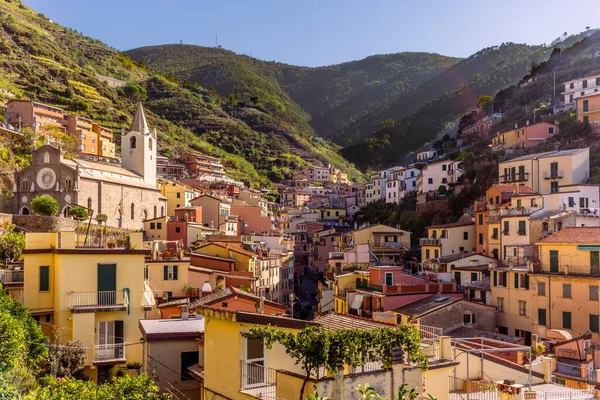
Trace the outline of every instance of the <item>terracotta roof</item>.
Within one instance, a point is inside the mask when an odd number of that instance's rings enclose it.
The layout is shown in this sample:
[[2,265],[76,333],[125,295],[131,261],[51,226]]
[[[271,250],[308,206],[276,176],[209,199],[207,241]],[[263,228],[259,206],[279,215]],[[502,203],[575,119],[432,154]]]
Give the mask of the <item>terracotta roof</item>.
[[558,232],[539,241],[538,244],[596,244],[600,243],[600,227],[567,227]]
[[335,331],[336,330],[356,328],[365,330],[383,328],[395,327],[398,325],[355,316],[346,314],[331,313],[316,318],[312,321],[324,326],[326,329]]
[[[247,298],[254,301],[259,301],[260,297],[237,288],[230,286],[225,289],[223,289],[200,298],[190,304],[190,308],[195,308],[200,305],[209,306],[224,300],[233,296],[237,296]],[[265,299],[264,303],[274,307],[280,308],[283,310],[287,310],[284,306],[278,303]]]
[[497,189],[501,192],[503,193],[524,194],[537,194],[537,192],[531,188],[527,186],[520,185],[518,186],[514,185],[502,184],[498,184],[491,186]]
[[205,247],[212,245],[218,246],[222,248],[228,249],[237,253],[246,255],[250,257],[252,257],[256,255],[255,253],[248,251],[236,246],[231,245],[231,243],[228,247],[225,243],[219,242],[211,242],[203,245],[195,249],[197,251],[204,248]]

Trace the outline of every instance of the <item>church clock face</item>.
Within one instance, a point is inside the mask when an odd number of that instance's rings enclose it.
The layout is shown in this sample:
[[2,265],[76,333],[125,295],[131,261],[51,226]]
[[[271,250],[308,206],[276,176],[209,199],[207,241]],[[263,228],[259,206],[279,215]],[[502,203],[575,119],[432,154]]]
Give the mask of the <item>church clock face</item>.
[[56,181],[56,175],[54,171],[50,168],[43,168],[38,172],[37,177],[37,183],[40,188],[46,190],[51,189],[55,185]]

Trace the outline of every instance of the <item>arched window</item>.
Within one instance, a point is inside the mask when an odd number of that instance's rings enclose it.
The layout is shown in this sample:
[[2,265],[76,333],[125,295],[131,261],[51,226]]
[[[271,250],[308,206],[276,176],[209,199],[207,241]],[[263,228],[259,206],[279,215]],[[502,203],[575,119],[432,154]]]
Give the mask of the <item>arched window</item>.
[[22,215],[30,215],[30,210],[26,207],[22,207],[21,212]]
[[121,211],[118,210],[116,213],[116,223],[117,227],[121,228],[122,226],[122,216]]
[[25,191],[26,190],[28,189],[28,181],[26,178],[22,180],[21,185],[21,189]]
[[93,199],[89,198],[87,200],[87,207],[90,211],[92,208],[92,200]]
[[133,135],[130,139],[130,149],[135,149],[136,147],[136,137],[134,136]]
[[157,207],[155,204],[154,209],[154,218],[156,219],[158,216],[157,211]]
[[67,177],[65,180],[65,187],[67,190],[71,190],[72,186],[72,181],[70,177]]
[[165,215],[165,211],[164,206],[161,206],[161,217],[164,217]]
[[153,142],[151,137],[149,140],[149,149],[152,150],[153,146]]
[[135,219],[135,205],[133,202],[131,205],[131,219]]
[[46,164],[50,162],[50,157],[48,152],[45,152],[43,156],[43,162]]

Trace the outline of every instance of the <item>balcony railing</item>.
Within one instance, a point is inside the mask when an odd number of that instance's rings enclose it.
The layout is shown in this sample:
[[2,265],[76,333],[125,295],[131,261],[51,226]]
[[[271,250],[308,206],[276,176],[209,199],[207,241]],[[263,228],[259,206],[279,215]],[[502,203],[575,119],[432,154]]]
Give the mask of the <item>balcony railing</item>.
[[538,266],[534,269],[534,273],[553,274],[567,275],[586,276],[593,276],[600,277],[600,266],[578,265],[561,265],[555,270],[551,270],[550,266],[546,266],[542,267]]
[[404,247],[411,247],[406,244],[407,243],[399,242],[374,242],[373,247],[379,248],[383,248],[400,249]]
[[544,171],[543,174],[543,178],[546,179],[556,179],[563,178],[563,170],[555,170],[551,171]]
[[555,375],[560,376],[567,376],[581,378],[588,382],[597,382],[596,377],[595,370],[579,365],[574,365],[558,362],[557,361],[556,366]]
[[440,239],[421,238],[419,241],[421,246],[439,246],[441,245],[441,241]]
[[383,289],[384,285],[367,282],[362,282],[358,281],[356,287],[358,289],[367,290],[372,291],[383,292]]
[[126,292],[122,290],[118,291],[107,291],[85,292],[72,292],[70,299],[70,306],[71,310],[96,310],[106,308],[110,309],[117,308],[126,308],[129,304],[129,300]]
[[518,182],[527,181],[529,178],[529,173],[517,173],[513,174],[501,175],[501,182],[504,183]]
[[24,270],[9,270],[3,269],[5,270],[0,270],[0,282],[5,285],[16,284],[24,284]]
[[94,345],[94,363],[110,362],[121,361],[125,361],[125,350],[126,348],[124,343],[115,343],[109,344]]
[[257,363],[253,363],[242,360],[240,362],[240,391],[245,394],[258,398],[276,400],[276,389],[277,379],[276,370]]

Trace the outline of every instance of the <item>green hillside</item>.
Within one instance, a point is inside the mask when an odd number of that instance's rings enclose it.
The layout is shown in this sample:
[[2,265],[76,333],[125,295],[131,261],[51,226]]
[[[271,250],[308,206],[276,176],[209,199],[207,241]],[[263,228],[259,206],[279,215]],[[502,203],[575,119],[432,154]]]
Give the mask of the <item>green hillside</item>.
[[[129,57],[96,40],[59,25],[17,1],[0,0],[0,102],[12,99],[31,99],[61,107],[68,112],[88,117],[118,132],[122,124],[129,124],[137,101],[142,100],[148,111],[149,123],[159,131],[159,150],[164,154],[175,157],[190,149],[203,151],[211,155],[222,157],[229,175],[255,186],[270,184],[269,178],[279,180],[308,163],[330,163],[347,170],[354,179],[361,180],[361,174],[341,158],[333,145],[316,143],[312,135],[280,120],[276,115],[261,107],[245,107],[233,99],[228,100],[196,84],[189,84],[135,62]],[[2,153],[3,168],[10,170],[15,163],[23,165],[27,160],[11,153],[10,148]],[[99,74],[129,82],[125,88],[111,88],[99,78]]]
[[138,48],[125,52],[136,60],[185,80],[196,82],[205,87],[212,87],[223,96],[235,95],[244,101],[256,97],[268,111],[301,130],[309,132],[314,129],[319,136],[330,137],[339,129],[377,109],[399,95],[408,93],[424,82],[456,63],[459,59],[428,53],[402,53],[372,56],[364,59],[331,66],[314,68],[294,66],[276,62],[266,62],[226,50],[198,46],[173,44]]

